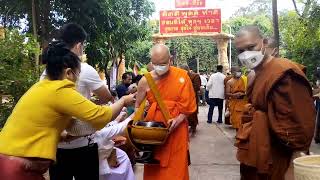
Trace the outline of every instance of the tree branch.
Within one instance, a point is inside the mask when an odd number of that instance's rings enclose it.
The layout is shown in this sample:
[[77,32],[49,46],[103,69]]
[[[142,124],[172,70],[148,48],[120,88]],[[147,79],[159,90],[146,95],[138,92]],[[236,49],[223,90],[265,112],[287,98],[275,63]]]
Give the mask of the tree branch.
[[302,14],[301,16],[297,7],[296,2],[295,0],[292,0],[293,4],[294,4],[295,10],[298,15],[298,16],[302,17]]
[[307,0],[307,2],[303,4],[305,4],[305,5],[302,15],[304,17],[306,17],[311,7],[312,2],[310,1],[312,0]]

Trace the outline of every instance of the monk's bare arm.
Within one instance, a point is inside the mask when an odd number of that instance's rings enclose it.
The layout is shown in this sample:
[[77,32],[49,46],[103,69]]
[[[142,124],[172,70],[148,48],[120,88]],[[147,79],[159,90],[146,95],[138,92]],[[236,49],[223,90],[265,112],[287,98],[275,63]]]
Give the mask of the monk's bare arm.
[[179,114],[178,116],[174,118],[169,120],[168,122],[170,126],[169,128],[169,132],[171,132],[175,129],[185,120],[186,120],[187,116],[188,115],[183,114]]
[[145,98],[148,86],[147,81],[145,77],[143,77],[139,82],[137,89],[136,100],[135,107],[138,108],[144,99]]
[[231,79],[227,81],[226,86],[226,91],[225,95],[226,93],[226,98],[229,98],[233,96],[233,94],[231,92],[231,83],[232,85]]

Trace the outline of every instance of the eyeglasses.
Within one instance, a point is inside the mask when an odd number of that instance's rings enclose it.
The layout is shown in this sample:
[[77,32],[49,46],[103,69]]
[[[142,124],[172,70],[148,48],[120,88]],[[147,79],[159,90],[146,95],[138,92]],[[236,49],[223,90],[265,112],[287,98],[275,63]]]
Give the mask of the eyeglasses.
[[74,75],[75,77],[79,77],[80,73],[81,72],[77,73],[75,73],[72,69],[71,71]]
[[86,41],[85,40],[82,44],[83,48],[84,52],[87,47],[89,43]]

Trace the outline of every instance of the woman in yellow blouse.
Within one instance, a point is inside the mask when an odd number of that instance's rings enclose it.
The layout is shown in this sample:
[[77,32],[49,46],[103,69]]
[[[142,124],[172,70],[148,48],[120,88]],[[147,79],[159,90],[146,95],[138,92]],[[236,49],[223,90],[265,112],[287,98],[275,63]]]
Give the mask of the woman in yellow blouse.
[[111,106],[98,106],[79,94],[75,89],[75,84],[80,72],[80,61],[78,57],[61,43],[50,46],[46,52],[47,65],[46,70],[48,78],[37,83],[30,88],[21,98],[12,112],[0,134],[0,180],[16,180],[25,179],[30,180],[43,179],[42,175],[48,168],[51,162],[55,161],[56,155],[57,144],[60,139],[60,133],[66,128],[72,117],[74,117],[91,123],[97,130],[102,128],[115,117],[118,115],[123,106],[132,104],[134,100],[134,95],[125,96]]

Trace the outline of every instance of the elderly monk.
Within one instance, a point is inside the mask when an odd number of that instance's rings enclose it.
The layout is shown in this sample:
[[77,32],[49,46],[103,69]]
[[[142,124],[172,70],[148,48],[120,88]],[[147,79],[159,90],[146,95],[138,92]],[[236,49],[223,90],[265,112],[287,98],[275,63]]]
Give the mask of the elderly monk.
[[265,49],[267,42],[262,36],[257,26],[246,26],[240,30],[235,39],[235,45],[239,53],[238,57],[242,64],[255,71],[255,79],[252,85],[248,87],[247,94],[250,102],[246,106],[246,110],[242,118],[242,124],[237,133],[236,138],[237,138],[236,145],[238,147],[237,158],[241,163],[240,167],[241,179],[246,180],[258,180],[262,179],[279,180],[284,180],[286,172],[290,164],[294,154],[300,154],[301,151],[308,152],[313,136],[315,121],[315,110],[312,95],[312,90],[305,75],[298,66],[286,59],[273,57],[265,53]]
[[199,99],[197,95],[199,94],[201,83],[200,75],[191,71],[188,65],[181,65],[180,68],[185,70],[187,71],[192,83],[195,95],[195,97],[197,105],[197,109],[195,112],[188,116],[188,120],[191,132],[192,133],[191,136],[195,136],[196,130],[196,128],[198,124],[198,113]]
[[240,129],[239,128],[241,124],[241,120],[245,105],[247,104],[247,99],[245,95],[246,93],[247,80],[244,76],[243,78],[241,70],[239,67],[232,67],[231,69],[232,77],[226,84],[226,96],[229,102],[229,104],[230,120],[233,128],[238,129]]
[[145,165],[144,170],[144,180],[167,180],[171,179],[184,180],[189,180],[188,169],[188,127],[187,116],[195,112],[197,107],[192,83],[186,71],[181,69],[170,66],[170,53],[168,47],[164,45],[158,44],[153,47],[151,51],[151,59],[154,69],[151,74],[154,79],[162,99],[168,110],[172,119],[167,122],[162,114],[153,94],[151,92],[145,77],[143,77],[139,83],[137,95],[136,107],[139,107],[144,98],[146,97],[150,105],[148,112],[145,118],[148,121],[155,121],[167,123],[170,126],[169,131],[169,136],[166,142],[155,150],[155,159],[160,161],[160,165]]

